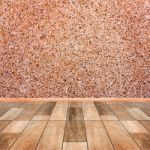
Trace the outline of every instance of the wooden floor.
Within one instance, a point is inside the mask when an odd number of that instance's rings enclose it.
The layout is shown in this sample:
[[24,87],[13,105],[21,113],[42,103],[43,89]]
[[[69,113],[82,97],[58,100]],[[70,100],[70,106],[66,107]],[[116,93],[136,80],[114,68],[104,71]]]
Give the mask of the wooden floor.
[[89,101],[87,102],[12,102],[14,103],[6,102],[0,102],[0,150],[35,150],[33,149],[42,150],[115,150],[150,150],[150,102],[140,102],[96,102]]

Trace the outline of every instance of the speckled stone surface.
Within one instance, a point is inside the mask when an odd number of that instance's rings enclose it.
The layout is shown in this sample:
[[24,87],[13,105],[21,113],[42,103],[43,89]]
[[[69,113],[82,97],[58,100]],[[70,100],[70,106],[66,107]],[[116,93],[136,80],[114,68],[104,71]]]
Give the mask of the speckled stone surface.
[[0,97],[150,97],[149,84],[149,77],[150,39],[150,0],[1,0],[0,3]]

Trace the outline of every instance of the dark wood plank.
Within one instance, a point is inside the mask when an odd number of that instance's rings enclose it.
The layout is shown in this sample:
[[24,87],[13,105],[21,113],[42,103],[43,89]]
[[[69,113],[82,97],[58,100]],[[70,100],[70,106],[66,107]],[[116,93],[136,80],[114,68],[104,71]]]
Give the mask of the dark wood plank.
[[146,129],[150,132],[150,121],[139,121]]
[[96,107],[99,114],[102,120],[118,120],[118,119],[112,111],[108,105],[108,104],[100,102],[95,102]]
[[46,103],[42,104],[42,105],[35,115],[32,120],[49,120],[49,118],[54,108],[55,104],[56,103],[51,103],[53,102],[49,103]]
[[86,141],[86,137],[85,126],[84,121],[66,121],[66,125],[64,139],[65,142],[84,142]]
[[0,121],[0,132],[11,122],[9,121]]
[[69,121],[74,120],[83,120],[83,113],[82,108],[68,108],[67,119],[67,120],[71,120]]
[[69,106],[67,107],[74,108],[81,108],[82,106],[82,102],[69,102]]
[[26,126],[28,123],[27,121],[13,121],[1,132],[0,137],[0,150],[8,150],[20,134]]

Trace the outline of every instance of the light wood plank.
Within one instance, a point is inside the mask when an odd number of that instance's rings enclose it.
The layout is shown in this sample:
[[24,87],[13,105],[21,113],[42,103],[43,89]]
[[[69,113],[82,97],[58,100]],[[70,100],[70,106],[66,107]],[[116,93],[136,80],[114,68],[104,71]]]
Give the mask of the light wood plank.
[[88,145],[89,150],[113,150],[113,147],[110,140],[109,141],[109,137],[108,137],[103,125],[101,121],[85,121],[86,130]]
[[148,131],[137,121],[121,121],[122,123],[128,131],[128,132],[133,133],[148,133]]
[[0,149],[3,150],[8,150],[14,142],[18,137],[25,127],[27,126],[28,122],[26,121],[14,121],[12,122],[1,132],[0,137]]
[[67,114],[68,104],[66,104],[62,106],[58,106],[58,105],[54,107],[54,109],[50,117],[50,120],[66,120],[67,116]]
[[87,145],[87,143],[85,142],[64,142],[63,145],[63,150],[88,150]]
[[122,125],[119,121],[104,121],[104,124],[108,133],[109,136],[113,144],[115,149],[118,150],[140,150],[138,146],[134,141],[129,134]]
[[41,105],[41,103],[36,104],[38,103],[29,103],[25,105],[27,106],[24,107],[24,111],[17,117],[16,116],[15,120],[20,121],[30,121],[33,117],[40,107]]
[[138,120],[150,120],[150,117],[138,108],[128,108],[129,113],[135,118]]
[[85,142],[86,140],[86,135],[84,121],[66,121],[66,125],[64,139],[65,142]]
[[0,120],[12,120],[16,118],[19,114],[22,114],[20,113],[24,110],[21,108],[13,108],[11,109],[0,117]]
[[83,101],[82,104],[82,106],[86,107],[89,106],[95,107],[95,105],[93,101]]
[[83,108],[84,120],[101,120],[101,119],[97,111],[95,106],[85,106],[83,103],[83,107],[81,108]]
[[123,124],[130,134],[134,139],[138,145],[139,145],[142,150],[149,150],[150,148],[150,133],[137,121],[122,121]]
[[115,114],[119,119],[120,120],[135,120],[124,106],[120,104],[113,104],[109,105]]
[[45,130],[41,139],[37,148],[37,150],[61,150],[62,146],[63,138],[64,135],[65,121],[49,121],[47,126]]
[[32,120],[49,120],[49,118],[54,108],[55,103],[44,103],[40,108],[36,114],[33,118]]
[[4,133],[21,133],[23,130],[27,125],[29,121],[13,121],[1,132]]
[[31,150],[35,149],[41,136],[46,125],[46,121],[31,121],[30,123],[22,133],[16,142],[15,142],[11,148],[11,150]]

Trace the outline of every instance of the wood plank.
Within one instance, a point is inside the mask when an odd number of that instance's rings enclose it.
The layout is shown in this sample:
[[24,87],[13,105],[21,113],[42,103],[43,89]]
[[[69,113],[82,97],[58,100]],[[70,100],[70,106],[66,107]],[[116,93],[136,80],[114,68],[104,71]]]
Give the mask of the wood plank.
[[0,149],[4,150],[8,150],[14,142],[18,137],[25,127],[27,126],[28,122],[26,121],[13,121],[1,132],[0,137]]
[[3,107],[0,111],[0,116],[1,116],[7,112],[12,108],[16,106],[17,105],[19,104],[17,103],[7,103],[7,104],[3,106]]
[[128,131],[132,137],[133,137],[136,142],[140,147],[142,150],[149,150],[150,148],[150,133],[137,121],[122,121],[122,123]]
[[46,125],[46,121],[31,121],[24,131],[22,133],[15,143],[13,145],[11,148],[11,150],[31,150],[35,149],[41,136]]
[[131,104],[135,107],[137,107],[149,116],[150,116],[150,108],[148,107],[150,107],[148,103],[133,103]]
[[119,119],[120,120],[125,120],[123,121],[128,120],[135,120],[124,106],[120,104],[111,104],[109,105],[115,114]]
[[111,141],[110,141],[108,136],[101,121],[85,121],[86,130],[88,145],[89,150],[113,150],[113,145],[112,147]]
[[82,104],[82,106],[86,106],[85,107],[89,106],[93,106],[94,108],[95,105],[93,101],[83,101]]
[[67,120],[71,120],[69,121],[74,120],[83,120],[84,118],[83,117],[83,113],[82,108],[68,108],[67,119]]
[[86,135],[84,121],[66,121],[66,125],[64,139],[65,142],[85,142],[86,140]]
[[12,120],[16,118],[19,114],[22,114],[20,113],[24,110],[21,108],[13,108],[11,109],[0,117],[0,120]]
[[130,133],[148,133],[148,131],[137,121],[121,121],[122,123],[128,131]]
[[96,102],[95,104],[98,112],[102,120],[118,120],[118,119],[107,104],[100,102]]
[[65,121],[49,121],[47,126],[40,141],[38,145],[37,150],[61,150],[62,146],[63,139],[65,126]]
[[27,106],[24,107],[24,111],[17,117],[16,116],[15,120],[20,121],[30,121],[33,117],[40,107],[41,105],[41,103],[36,104],[38,103],[29,103],[25,105]]
[[138,146],[134,141],[126,130],[119,121],[104,121],[104,124],[108,134],[113,144],[115,149],[120,150],[140,150]]
[[25,127],[26,127],[29,122],[30,121],[13,121],[1,132],[4,133],[21,133]]
[[84,104],[83,103],[83,107],[81,108],[83,108],[84,120],[101,120],[101,119],[96,109],[96,107],[91,105],[92,106],[88,106]]
[[150,132],[150,121],[139,121],[146,129]]
[[65,105],[60,105],[56,104],[56,106],[55,106],[53,111],[50,117],[50,120],[66,120],[67,115],[68,103],[65,103]]
[[11,122],[9,121],[0,121],[0,132]]
[[81,108],[82,107],[82,103],[80,102],[69,102],[69,105],[67,105],[71,108]]
[[64,142],[63,145],[63,150],[88,150],[87,145],[87,143],[85,142]]
[[46,103],[42,104],[42,105],[36,114],[33,118],[32,120],[49,120],[51,114],[54,108],[55,103],[51,103],[53,102],[49,103]]
[[129,113],[136,119],[139,120],[150,120],[150,117],[138,108],[128,108]]

